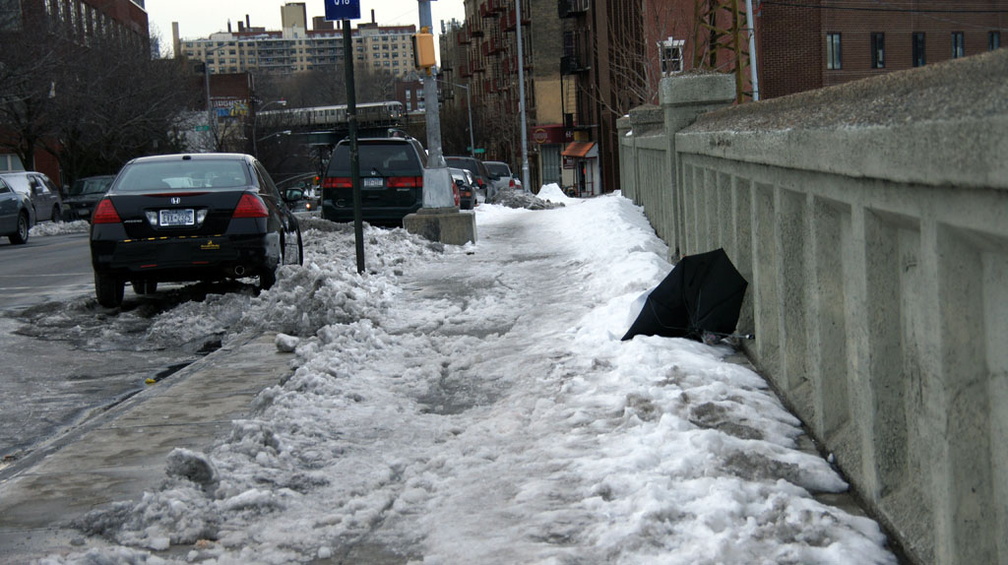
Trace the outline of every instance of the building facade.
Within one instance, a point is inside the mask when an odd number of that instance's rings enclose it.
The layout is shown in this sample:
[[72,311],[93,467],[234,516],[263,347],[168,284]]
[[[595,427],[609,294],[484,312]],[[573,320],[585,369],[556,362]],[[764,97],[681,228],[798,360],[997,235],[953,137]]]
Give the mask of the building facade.
[[[173,30],[176,53],[191,59],[205,62],[212,73],[264,72],[289,74],[317,69],[332,69],[343,60],[343,31],[322,18],[312,18],[312,29],[308,29],[305,3],[287,3],[281,7],[282,30],[270,30],[251,26],[249,21],[239,22],[238,29],[220,33],[216,33],[207,38],[187,40],[179,39],[177,29]],[[412,38],[416,31],[416,26],[380,26],[372,20],[368,23],[362,23],[352,30],[355,67],[376,72],[384,72],[396,77],[404,77],[414,70]]]
[[[63,40],[69,40],[74,44],[85,47],[98,38],[104,41],[111,41],[149,53],[150,43],[148,27],[148,17],[144,7],[144,0],[0,0],[0,30],[14,31],[37,30],[38,41],[46,41],[46,36],[56,36]],[[37,149],[34,155],[34,164],[26,164],[16,155],[0,148],[0,171],[15,170],[24,170],[26,165],[46,174],[58,185],[62,184],[62,177],[57,159],[45,150]]]

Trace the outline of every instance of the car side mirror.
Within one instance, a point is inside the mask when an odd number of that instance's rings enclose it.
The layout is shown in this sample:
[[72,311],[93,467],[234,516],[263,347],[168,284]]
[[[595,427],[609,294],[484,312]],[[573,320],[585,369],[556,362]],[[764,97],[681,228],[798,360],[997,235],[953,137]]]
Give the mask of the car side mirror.
[[293,203],[304,198],[304,190],[297,188],[290,188],[285,191],[284,196],[284,200],[289,203]]

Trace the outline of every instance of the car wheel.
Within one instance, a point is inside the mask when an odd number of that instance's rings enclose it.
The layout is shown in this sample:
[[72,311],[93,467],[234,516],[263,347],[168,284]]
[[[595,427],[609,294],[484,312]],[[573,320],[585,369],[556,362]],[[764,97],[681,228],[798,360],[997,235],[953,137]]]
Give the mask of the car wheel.
[[29,235],[28,217],[26,213],[21,213],[18,217],[16,231],[8,237],[11,244],[24,244],[27,242]]
[[299,228],[297,234],[297,265],[303,265],[303,246],[302,235]]
[[259,290],[268,290],[275,284],[276,280],[276,271],[268,269],[263,271],[259,275]]
[[53,223],[62,221],[62,214],[58,205],[55,205],[52,210],[51,216],[50,218]]
[[96,272],[94,275],[95,288],[97,300],[99,304],[105,307],[112,308],[120,306],[123,301],[125,282],[113,276]]
[[157,288],[158,281],[146,279],[131,280],[132,287],[136,295],[142,295],[153,294]]

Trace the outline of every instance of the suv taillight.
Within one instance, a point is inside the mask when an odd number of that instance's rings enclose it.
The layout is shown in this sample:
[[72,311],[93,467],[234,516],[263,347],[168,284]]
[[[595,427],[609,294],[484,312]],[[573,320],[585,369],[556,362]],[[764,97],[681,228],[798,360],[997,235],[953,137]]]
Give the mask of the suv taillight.
[[390,188],[419,188],[423,186],[423,177],[389,177],[387,180],[387,186]]
[[321,187],[324,188],[352,188],[352,182],[350,177],[327,177],[322,180]]
[[92,224],[104,224],[121,223],[121,219],[116,210],[112,202],[108,199],[102,199],[96,207],[92,217]]

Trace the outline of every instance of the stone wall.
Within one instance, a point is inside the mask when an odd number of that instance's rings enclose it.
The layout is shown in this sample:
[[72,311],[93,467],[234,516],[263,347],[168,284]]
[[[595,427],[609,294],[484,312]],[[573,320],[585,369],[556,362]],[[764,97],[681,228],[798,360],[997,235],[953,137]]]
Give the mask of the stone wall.
[[675,257],[723,247],[751,284],[738,329],[757,336],[744,345],[748,355],[850,480],[852,487],[916,562],[947,564],[1008,563],[1008,284],[1008,49],[768,101],[729,107],[734,95],[732,78],[713,74],[684,75],[661,82],[661,107],[642,107],[620,120],[622,193],[641,205]]

